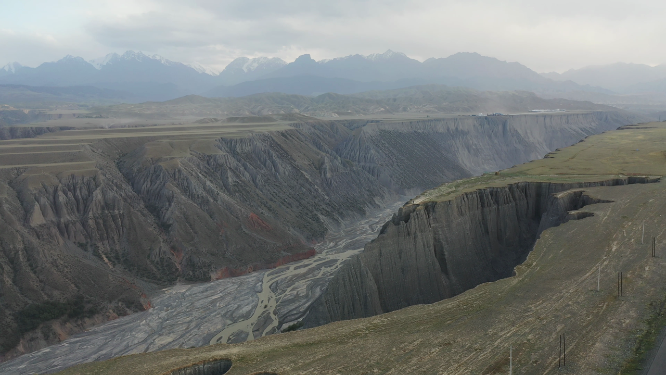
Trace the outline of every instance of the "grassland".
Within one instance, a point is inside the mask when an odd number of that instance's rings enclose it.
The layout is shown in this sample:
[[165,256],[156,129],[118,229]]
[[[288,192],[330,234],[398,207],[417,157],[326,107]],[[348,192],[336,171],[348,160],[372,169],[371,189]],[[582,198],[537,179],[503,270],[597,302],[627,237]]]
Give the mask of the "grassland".
[[[587,206],[583,209],[595,215],[581,220],[570,221],[544,232],[525,262],[516,268],[515,276],[492,283],[486,283],[453,298],[430,305],[421,305],[370,318],[335,323],[313,329],[281,334],[242,344],[212,346],[194,349],[182,349],[116,358],[105,362],[87,364],[66,370],[62,374],[165,374],[176,368],[210,359],[227,358],[233,361],[232,375],[270,371],[282,374],[508,374],[510,347],[513,351],[513,372],[529,374],[616,374],[623,370],[639,371],[634,359],[646,350],[646,331],[658,329],[654,325],[655,306],[662,306],[666,291],[663,281],[666,274],[666,182],[647,184],[585,189],[588,195],[612,202]],[[552,154],[547,158],[494,174],[446,185],[422,195],[419,201],[447,199],[468,190],[520,181],[573,181],[606,179],[610,176],[633,175],[666,175],[666,124],[651,123],[590,137],[583,142]],[[561,334],[567,337],[566,367],[558,369],[558,341]],[[618,271],[624,273],[624,292],[622,298],[617,295],[616,284]],[[652,237],[657,242],[657,257],[649,256]],[[601,288],[597,290],[598,274]]]
[[624,176],[666,176],[666,152],[663,123],[651,123],[623,127],[622,129],[590,137],[573,146],[558,150],[547,155],[542,159],[516,166],[496,174],[490,173],[470,179],[455,181],[426,192],[415,198],[413,203],[448,200],[462,193],[490,186],[496,187],[522,181],[567,182],[595,181]]

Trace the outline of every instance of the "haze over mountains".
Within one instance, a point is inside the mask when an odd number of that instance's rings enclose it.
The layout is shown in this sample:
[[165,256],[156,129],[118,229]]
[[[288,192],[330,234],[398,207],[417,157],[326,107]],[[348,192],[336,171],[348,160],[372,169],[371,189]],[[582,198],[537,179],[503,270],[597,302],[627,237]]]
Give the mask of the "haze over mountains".
[[329,92],[344,94],[373,90],[392,89],[432,83],[467,87],[484,90],[525,90],[551,92],[585,91],[608,92],[602,89],[581,86],[571,82],[555,82],[516,62],[507,62],[473,53],[460,53],[444,58],[431,58],[421,62],[403,54],[389,50],[382,54],[354,55],[328,60],[316,61],[306,54],[289,63],[277,58],[237,58],[217,75],[199,66],[192,66],[168,60],[156,55],[149,56],[139,52],[128,51],[122,55],[111,54],[99,59],[87,61],[80,57],[68,56],[58,61],[45,63],[35,68],[25,67],[17,63],[10,63],[0,70],[0,84],[39,86],[91,86],[119,91],[118,95],[126,100],[129,92],[134,101],[155,100],[166,100],[190,94],[197,94],[212,97],[232,97],[264,92],[282,92],[291,94],[314,95]]
[[655,91],[666,92],[666,64],[659,65],[654,67],[645,64],[615,63],[616,64],[590,66],[579,69],[572,69],[560,74],[553,72],[542,74],[546,77],[558,81],[572,81],[580,84],[603,87],[619,93],[634,93]]
[[149,56],[140,52],[129,51],[121,55],[114,53],[87,62],[82,57],[67,56],[57,61],[44,63],[35,68],[26,67],[15,61],[0,68],[0,97],[3,103],[23,108],[40,108],[57,103],[115,104],[170,100],[188,95],[197,95],[207,97],[240,97],[254,94],[276,92],[295,95],[314,96],[326,93],[349,94],[435,84],[491,91],[531,91],[544,98],[556,98],[587,101],[637,111],[657,117],[666,110],[666,66],[621,63],[583,68],[562,73],[538,73],[517,62],[508,62],[475,53],[457,53],[445,58],[430,58],[421,62],[402,53],[389,50],[384,53],[364,56],[359,54],[326,60],[315,61],[308,53],[290,63],[278,58],[261,57],[255,58],[241,57],[234,60],[222,71],[218,73],[202,66],[175,62],[157,55]]

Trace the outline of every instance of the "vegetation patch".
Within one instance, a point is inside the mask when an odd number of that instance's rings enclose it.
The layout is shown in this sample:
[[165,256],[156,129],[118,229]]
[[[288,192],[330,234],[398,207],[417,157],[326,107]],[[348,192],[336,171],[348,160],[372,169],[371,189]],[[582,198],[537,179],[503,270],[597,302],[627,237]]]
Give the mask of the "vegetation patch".
[[30,305],[16,314],[18,326],[20,334],[25,333],[37,328],[42,323],[66,316],[71,319],[85,317],[90,317],[97,313],[97,310],[93,307],[86,308],[83,296],[79,296],[67,302],[61,302],[49,301],[37,304]]

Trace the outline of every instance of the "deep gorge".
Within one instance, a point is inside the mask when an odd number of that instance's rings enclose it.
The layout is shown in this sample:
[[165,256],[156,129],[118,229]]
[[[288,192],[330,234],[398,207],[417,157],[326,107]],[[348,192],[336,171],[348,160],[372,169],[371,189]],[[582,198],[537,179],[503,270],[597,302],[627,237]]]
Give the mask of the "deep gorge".
[[[171,285],[178,280],[199,282],[267,267],[305,255],[329,230],[352,218],[363,217],[368,208],[377,207],[400,194],[414,194],[446,182],[504,168],[541,157],[554,149],[576,143],[584,137],[636,122],[634,116],[621,112],[593,112],[485,117],[455,117],[438,119],[356,123],[325,121],[296,123],[288,130],[258,133],[239,138],[207,140],[204,146],[147,138],[98,140],[85,145],[71,160],[85,156],[95,166],[84,173],[36,174],[28,167],[5,168],[0,171],[0,267],[5,302],[0,310],[0,342],[4,353],[20,344],[15,354],[25,353],[58,341],[42,334],[40,328],[22,337],[17,328],[16,314],[31,305],[51,301],[67,301],[83,296],[98,311],[108,312],[97,317],[102,320],[150,307],[146,287]],[[462,279],[425,292],[431,300],[462,289],[468,282]],[[33,137],[56,129],[2,130],[7,138]],[[362,311],[386,311],[409,301],[384,302]],[[455,259],[438,259],[452,269]],[[69,328],[68,334],[84,329],[80,325]]]

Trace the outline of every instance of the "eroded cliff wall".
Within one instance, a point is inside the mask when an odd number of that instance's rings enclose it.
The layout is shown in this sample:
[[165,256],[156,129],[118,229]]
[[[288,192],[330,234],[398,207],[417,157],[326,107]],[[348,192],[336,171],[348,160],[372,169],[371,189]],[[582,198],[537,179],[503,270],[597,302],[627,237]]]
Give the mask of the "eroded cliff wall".
[[633,122],[638,118],[619,112],[595,112],[591,113],[573,113],[482,117],[462,116],[440,119],[410,121],[370,122],[355,130],[353,136],[348,138],[337,147],[337,154],[357,164],[391,189],[408,190],[417,187],[423,190],[437,186],[444,181],[495,171],[542,157],[549,152],[575,143],[590,135],[616,129],[628,121]]
[[650,182],[649,178],[628,177],[597,182],[571,183],[523,182],[501,187],[487,188],[459,195],[450,200],[406,205],[383,227],[378,238],[366,245],[364,252],[356,256],[343,266],[330,283],[327,289],[313,305],[304,323],[308,328],[334,321],[372,316],[418,304],[431,303],[457,295],[480,284],[511,276],[515,267],[523,262],[541,232],[549,228],[582,216],[568,213],[598,201],[577,189],[595,186],[610,186]]

